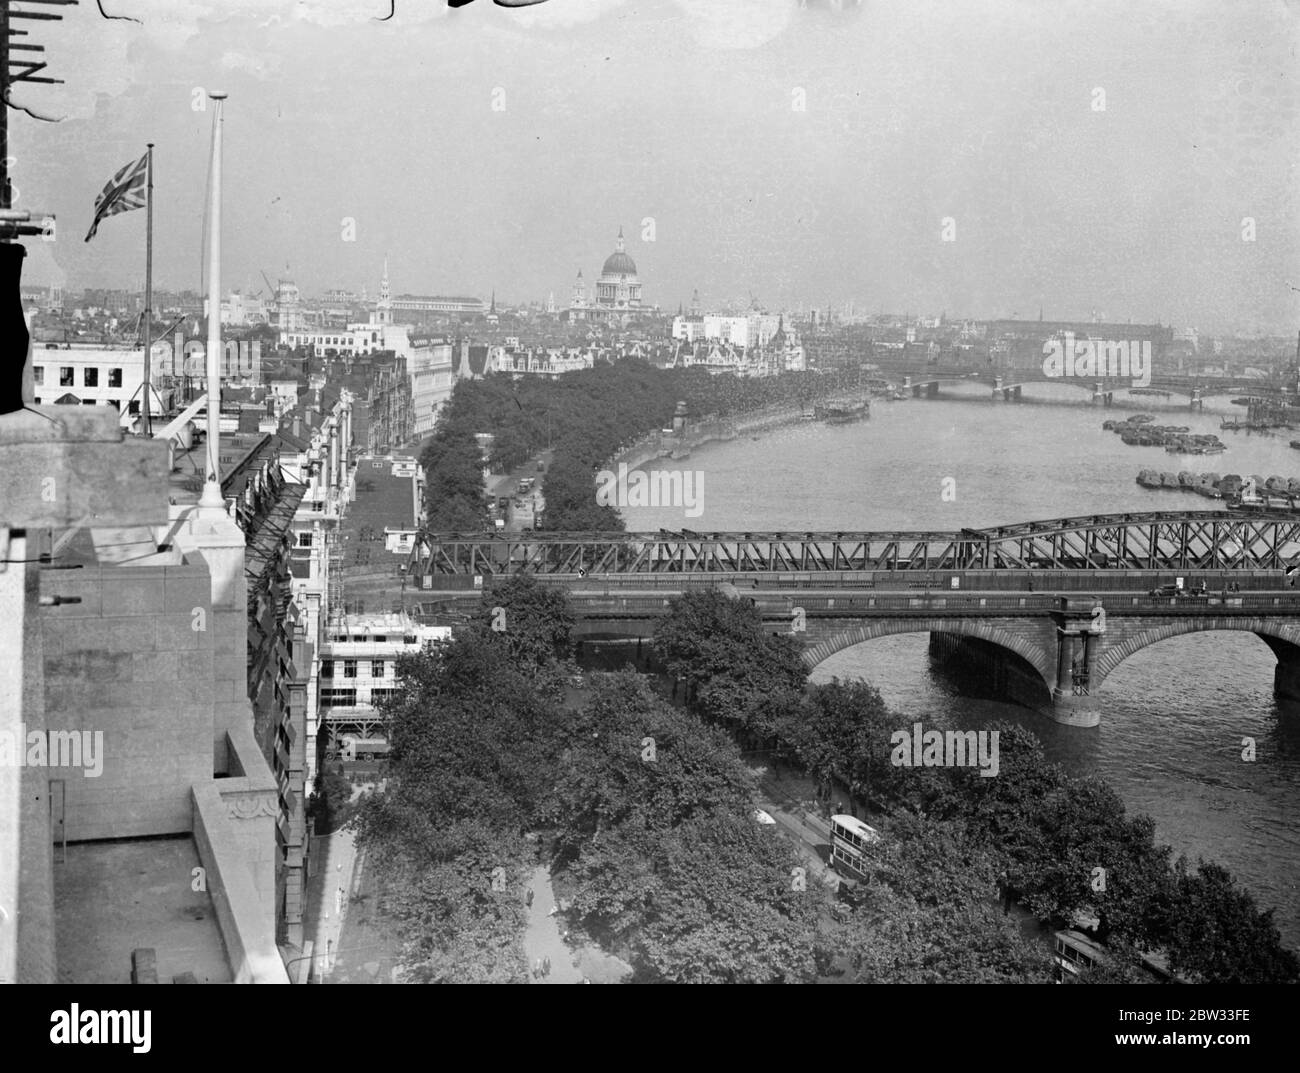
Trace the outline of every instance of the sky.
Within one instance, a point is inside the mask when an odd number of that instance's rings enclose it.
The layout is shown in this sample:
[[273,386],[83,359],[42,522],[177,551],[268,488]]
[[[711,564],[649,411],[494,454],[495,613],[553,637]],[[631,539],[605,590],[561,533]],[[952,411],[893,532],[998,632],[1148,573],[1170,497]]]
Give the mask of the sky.
[[393,292],[567,302],[579,268],[590,286],[622,226],[648,301],[673,311],[697,289],[705,308],[754,301],[771,310],[853,303],[856,311],[1088,319],[1286,333],[1300,329],[1296,49],[1300,6],[1276,0],[903,0],[802,8],[794,0],[551,0],[526,8],[416,0],[380,0],[102,0],[110,22],[85,0],[61,22],[26,23],[62,86],[18,85],[13,101],[60,122],[48,124],[11,110],[10,151],[18,207],[58,216],[55,242],[31,241],[25,282],[80,287],[143,286],[145,212],[114,216],[85,244],[95,196],[115,171],[155,143],[155,286],[198,289],[203,276],[202,225],[213,111],[205,91],[225,90],[222,289],[265,290],[262,275],[292,278],[307,295],[338,287],[376,294],[386,255]]

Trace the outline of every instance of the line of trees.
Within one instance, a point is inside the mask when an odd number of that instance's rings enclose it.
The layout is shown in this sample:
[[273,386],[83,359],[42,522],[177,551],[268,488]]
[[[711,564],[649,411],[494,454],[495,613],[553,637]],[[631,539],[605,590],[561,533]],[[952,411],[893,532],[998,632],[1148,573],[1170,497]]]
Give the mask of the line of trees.
[[[384,910],[405,935],[410,979],[426,981],[521,981],[527,978],[522,895],[543,833],[568,927],[630,961],[637,982],[809,982],[833,972],[858,982],[1048,981],[1053,975],[1048,949],[1001,910],[994,892],[1008,886],[1039,921],[1058,927],[1083,908],[1099,914],[1111,957],[1089,976],[1099,980],[1139,979],[1139,951],[1162,948],[1173,971],[1197,981],[1296,982],[1300,967],[1266,912],[1219,865],[1172,860],[1146,816],[1131,816],[1104,781],[1070,776],[1045,760],[1037,738],[1017,726],[1000,726],[999,776],[985,779],[972,769],[895,767],[889,737],[906,722],[865,682],[809,686],[793,639],[767,634],[754,607],[716,592],[688,594],[675,602],[655,634],[655,654],[687,687],[685,706],[672,706],[633,671],[593,676],[584,705],[565,704],[573,622],[565,594],[521,575],[487,592],[471,623],[450,642],[399,662],[401,693],[389,703],[391,745],[388,789],[359,803],[356,824],[383,881]],[[872,879],[861,887],[856,911],[836,914],[833,894],[817,882],[794,883],[801,860],[776,828],[755,823],[756,781],[742,760],[737,737],[825,782],[846,784],[885,834]]]
[[488,518],[486,507],[482,452],[471,426],[460,420],[440,421],[437,431],[423,446],[419,461],[426,474],[425,499],[428,526],[435,531],[476,531],[485,528]]
[[[1045,760],[1037,736],[1011,723],[990,728],[999,730],[1000,774],[987,779],[971,768],[893,766],[889,736],[909,722],[889,709],[873,686],[857,681],[801,688],[803,671],[793,639],[768,635],[754,606],[716,591],[682,596],[656,630],[656,649],[671,674],[686,679],[690,706],[708,721],[762,742],[824,783],[839,782],[880,817],[891,847],[869,891],[868,911],[854,918],[860,933],[853,962],[862,979],[881,979],[880,936],[896,934],[902,912],[913,939],[923,931],[931,962],[928,976],[942,967],[943,979],[1000,978],[1032,967],[1035,959],[1014,944],[987,905],[997,877],[1040,922],[1063,925],[1079,910],[1098,914],[1100,936],[1119,955],[1106,978],[1133,978],[1139,950],[1165,949],[1172,971],[1195,980],[1229,983],[1300,981],[1300,960],[1283,946],[1271,910],[1261,911],[1225,868],[1209,862],[1172,861],[1171,847],[1156,844],[1152,819],[1128,814],[1117,794],[1100,778],[1072,776]],[[985,932],[950,931],[961,917]],[[983,955],[962,946],[965,941],[987,942]]]
[[[713,375],[701,368],[663,370],[638,359],[628,358],[554,378],[492,376],[458,383],[439,421],[438,433],[424,448],[420,461],[429,472],[427,488],[433,529],[458,529],[449,522],[470,520],[459,504],[469,499],[468,475],[460,456],[476,433],[491,433],[494,439],[487,465],[495,472],[511,470],[547,448],[554,450],[545,483],[546,508],[541,527],[552,530],[623,530],[623,521],[615,508],[595,503],[594,474],[623,448],[670,424],[678,401],[685,401],[693,415],[730,416],[781,403],[800,403],[842,389],[850,383],[847,373],[793,373],[771,378],[738,378],[732,373]],[[480,478],[475,509],[482,513],[482,483]],[[458,498],[443,506],[439,498],[445,492]]]
[[815,976],[821,894],[794,889],[790,876],[797,862],[788,842],[752,821],[752,785],[735,745],[724,732],[652,694],[645,679],[631,672],[598,677],[588,703],[577,709],[562,702],[563,686],[571,673],[568,604],[563,595],[522,576],[490,591],[472,622],[449,643],[399,661],[400,694],[389,705],[391,743],[387,789],[360,802],[356,826],[381,879],[383,913],[406,938],[403,961],[413,982],[521,982],[527,979],[522,895],[537,851],[527,832],[551,832],[557,888],[566,893],[570,927],[625,955],[639,980],[680,982],[809,981]]

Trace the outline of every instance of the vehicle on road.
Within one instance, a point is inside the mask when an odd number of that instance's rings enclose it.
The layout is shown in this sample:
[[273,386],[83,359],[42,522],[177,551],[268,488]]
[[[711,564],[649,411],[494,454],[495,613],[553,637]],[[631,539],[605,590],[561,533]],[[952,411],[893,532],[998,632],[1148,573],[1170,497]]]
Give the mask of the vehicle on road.
[[1175,597],[1184,595],[1184,589],[1176,584],[1168,584],[1157,587],[1151,590],[1149,595],[1153,597]]
[[367,761],[386,758],[390,746],[384,737],[363,737],[352,734],[345,734],[340,741],[339,759],[349,762],[354,760]]
[[1056,932],[1054,936],[1054,947],[1053,960],[1056,966],[1056,977],[1058,983],[1076,979],[1082,971],[1093,967],[1105,959],[1105,954],[1100,946],[1081,932],[1071,929]]
[[852,882],[857,882],[868,878],[870,862],[870,847],[881,841],[880,833],[855,817],[844,814],[832,815],[830,828],[831,838],[830,867]]

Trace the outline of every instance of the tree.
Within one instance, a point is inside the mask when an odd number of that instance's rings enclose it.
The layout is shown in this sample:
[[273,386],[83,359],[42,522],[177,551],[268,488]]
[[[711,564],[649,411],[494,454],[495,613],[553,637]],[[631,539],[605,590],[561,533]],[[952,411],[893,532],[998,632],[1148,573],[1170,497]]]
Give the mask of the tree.
[[1002,915],[993,896],[998,858],[970,841],[962,823],[903,816],[889,825],[884,843],[876,848],[871,881],[865,886],[860,906],[843,929],[838,943],[851,960],[858,983],[1046,982],[1052,976],[1047,946],[1022,936],[1016,922]]
[[784,714],[796,708],[807,676],[799,645],[789,637],[771,636],[764,631],[761,615],[749,601],[730,598],[718,589],[688,593],[671,601],[669,613],[657,623],[654,635],[655,652],[670,674],[685,678],[697,709],[707,718],[767,739],[773,736]]
[[399,693],[386,704],[391,743],[388,788],[363,800],[357,820],[360,842],[370,850],[382,881],[384,911],[407,937],[404,958],[413,979],[424,981],[523,981],[527,974],[521,945],[523,880],[532,868],[533,849],[521,836],[541,816],[554,811],[555,773],[561,747],[569,735],[569,713],[556,703],[546,667],[521,668],[505,643],[485,643],[473,632],[398,660]]
[[428,524],[431,529],[449,531],[477,530],[486,527],[486,507],[480,448],[472,432],[453,423],[441,427],[422,449],[420,461],[426,472],[426,488],[425,495]]
[[317,774],[315,782],[315,793],[310,802],[310,814],[314,822],[314,830],[317,835],[330,834],[346,826],[352,817],[353,809],[351,805],[352,785],[349,779],[343,774],[341,768],[337,771],[331,772],[324,768]]
[[514,574],[484,593],[479,607],[473,616],[472,625],[478,642],[504,645],[515,664],[522,669],[548,668],[569,657],[574,620],[566,591],[543,584],[530,575]]
[[640,979],[679,982],[759,982],[809,980],[816,973],[811,951],[821,895],[813,886],[797,891],[790,875],[796,861],[788,842],[752,821],[752,780],[727,736],[655,697],[638,675],[627,673],[594,676],[592,696],[558,769],[559,868],[575,892],[569,915],[593,936],[628,953]]
[[1180,858],[1175,869],[1175,891],[1168,924],[1170,970],[1209,983],[1294,983],[1300,980],[1300,961],[1292,951],[1283,948],[1272,910],[1260,912],[1250,894],[1237,888],[1230,872],[1218,865],[1201,861],[1194,873],[1189,868],[1186,858]]

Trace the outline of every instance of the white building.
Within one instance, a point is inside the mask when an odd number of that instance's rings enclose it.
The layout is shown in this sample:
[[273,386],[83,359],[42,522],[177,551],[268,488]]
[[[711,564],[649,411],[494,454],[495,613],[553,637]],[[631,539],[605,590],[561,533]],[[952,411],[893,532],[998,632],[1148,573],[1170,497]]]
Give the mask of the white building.
[[735,316],[716,314],[678,316],[674,318],[672,333],[674,339],[692,342],[699,340],[716,341],[744,348],[767,346],[780,327],[782,320],[781,315],[752,312],[747,314]]
[[432,432],[441,409],[451,395],[455,380],[451,341],[424,337],[413,340],[407,366],[411,382],[411,398],[414,434],[424,436]]
[[[266,305],[260,297],[247,296],[236,290],[222,299],[220,316],[222,325],[241,326],[262,323],[266,320]],[[203,299],[203,315],[208,316],[209,305],[208,298]]]
[[[40,349],[39,344],[31,350],[35,399],[36,404],[87,405],[109,405],[125,413],[138,406],[143,380],[143,347],[131,349],[73,344],[55,349]],[[160,415],[170,404],[170,390],[160,394],[157,383],[152,383],[151,414]],[[158,358],[159,352],[155,346],[154,357]]]
[[352,357],[383,351],[391,351],[399,356],[410,358],[412,353],[407,326],[402,325],[373,321],[350,324],[342,328],[324,326],[279,332],[279,341],[284,345],[295,348],[304,347],[317,357],[333,356]]
[[451,628],[447,626],[423,626],[404,614],[346,615],[327,623],[311,676],[319,680],[317,719],[309,719],[327,738],[327,748],[337,750],[341,734],[349,732],[370,736],[383,735],[383,719],[377,705],[397,692],[396,661],[400,656],[420,653],[425,644],[445,642],[451,638]]
[[274,302],[275,317],[273,324],[282,332],[293,332],[302,328],[304,321],[299,288],[291,279],[280,279],[278,284]]
[[481,315],[487,312],[485,303],[479,298],[459,296],[425,296],[402,294],[391,299],[391,306],[395,319],[402,319],[403,314],[420,316],[432,314],[443,315]]

